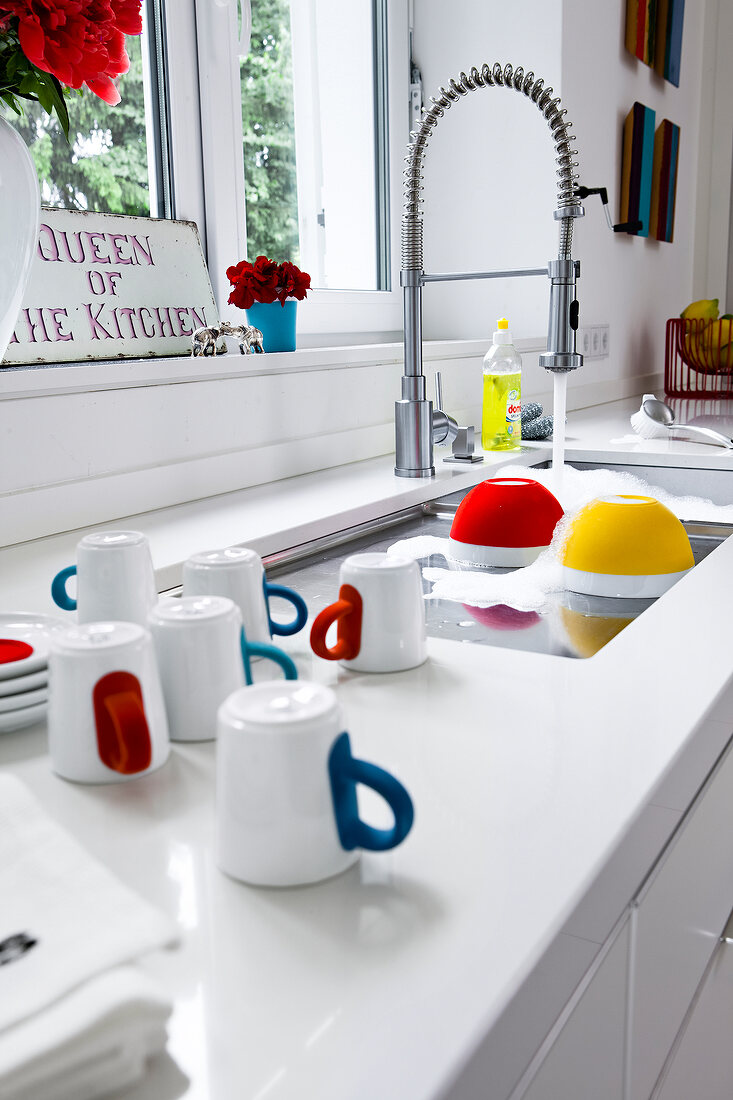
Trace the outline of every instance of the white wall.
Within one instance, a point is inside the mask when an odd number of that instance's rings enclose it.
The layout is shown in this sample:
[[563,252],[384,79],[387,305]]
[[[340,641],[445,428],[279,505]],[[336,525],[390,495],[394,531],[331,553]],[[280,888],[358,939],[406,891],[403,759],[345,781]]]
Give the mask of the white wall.
[[[618,221],[623,120],[636,99],[682,128],[674,245],[609,232],[598,198],[588,199],[586,217],[576,223],[574,253],[582,265],[579,293],[581,324],[611,324],[611,358],[590,363],[570,379],[571,387],[583,384],[579,374],[590,371],[600,381],[663,371],[665,322],[692,300],[704,15],[710,1],[686,4],[681,85],[678,90],[628,54],[624,47],[625,2],[618,0],[526,0],[509,5],[458,0],[447,6],[438,0],[415,0],[415,52],[427,93],[475,63],[498,60],[531,67],[560,93],[576,134],[581,183],[609,188],[613,221]],[[471,93],[440,120],[426,159],[425,270],[478,269],[541,265],[556,254],[554,147],[546,123],[533,106],[501,88]],[[548,293],[546,279],[427,287],[425,294],[425,326],[427,338],[489,336],[495,318],[506,312],[516,335],[533,338],[546,332]],[[700,219],[706,217],[707,207],[701,203]]]
[[[439,122],[428,147],[424,174],[425,200],[424,259],[426,271],[487,270],[542,266],[557,255],[558,231],[552,216],[556,197],[554,147],[548,125],[535,106],[511,89],[491,88],[474,91],[454,106]],[[462,71],[497,61],[531,69],[560,94],[562,1],[491,3],[479,0],[414,0],[414,57],[422,72],[425,100]],[[457,337],[490,339],[497,318],[507,315],[515,336],[531,338],[546,334],[548,291],[545,277],[429,286],[424,293],[424,322],[426,339]]]
[[733,311],[733,242],[731,236],[731,219],[733,207],[733,190],[731,186],[731,168],[733,157],[733,69],[729,58],[733,34],[733,4],[728,0],[707,0],[703,53],[703,71],[705,75],[701,88],[701,98],[698,184],[696,202],[696,225],[692,299],[719,297],[722,313]]
[[611,358],[582,368],[604,377],[625,378],[664,367],[665,319],[677,315],[693,298],[693,262],[696,235],[695,220],[703,38],[705,3],[686,3],[679,90],[630,55],[624,47],[625,3],[590,0],[564,0],[562,65],[564,101],[568,107],[577,134],[582,183],[608,186],[613,221],[619,221],[620,174],[623,120],[636,100],[655,110],[657,126],[665,117],[681,127],[674,242],[670,244],[608,232],[595,199],[586,200],[587,215],[576,231],[576,254],[582,263],[581,300],[581,323],[611,323]]

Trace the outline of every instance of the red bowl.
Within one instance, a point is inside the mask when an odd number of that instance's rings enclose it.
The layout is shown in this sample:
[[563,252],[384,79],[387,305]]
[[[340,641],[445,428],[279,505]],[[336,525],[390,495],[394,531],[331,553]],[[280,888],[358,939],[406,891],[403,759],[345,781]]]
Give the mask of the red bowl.
[[455,560],[482,566],[516,567],[529,565],[550,544],[555,527],[563,513],[561,505],[551,492],[538,482],[527,478],[493,478],[480,483],[469,492],[458,507],[450,532],[450,553]]

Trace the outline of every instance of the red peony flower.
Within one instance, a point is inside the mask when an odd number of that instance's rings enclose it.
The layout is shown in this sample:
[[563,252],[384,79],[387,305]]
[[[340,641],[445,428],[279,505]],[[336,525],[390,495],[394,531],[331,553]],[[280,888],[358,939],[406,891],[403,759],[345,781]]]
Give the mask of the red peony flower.
[[125,47],[125,34],[139,34],[142,28],[140,8],[142,0],[1,0],[0,13],[7,11],[18,18],[18,33],[21,49],[30,62],[39,69],[54,75],[62,84],[79,89],[83,84],[111,106],[119,103],[120,95],[113,81],[129,69],[129,60]]
[[273,261],[268,260],[265,256],[260,256],[255,259],[253,273],[255,296],[255,300],[264,303],[270,303],[275,301],[278,295],[279,277],[278,265]]
[[286,261],[279,265],[263,256],[258,256],[253,265],[247,261],[241,261],[227,269],[226,274],[233,288],[228,299],[228,303],[245,310],[250,308],[254,302],[271,303],[277,300],[284,306],[286,298],[293,297],[303,301],[310,286],[310,275],[301,271],[294,265]]
[[301,301],[306,297],[307,291],[310,287],[311,279],[310,275],[301,271],[298,267],[287,261],[280,264],[280,288],[277,296],[283,306],[287,297],[291,296]]
[[117,27],[123,34],[136,36],[142,33],[141,0],[112,0],[112,6]]

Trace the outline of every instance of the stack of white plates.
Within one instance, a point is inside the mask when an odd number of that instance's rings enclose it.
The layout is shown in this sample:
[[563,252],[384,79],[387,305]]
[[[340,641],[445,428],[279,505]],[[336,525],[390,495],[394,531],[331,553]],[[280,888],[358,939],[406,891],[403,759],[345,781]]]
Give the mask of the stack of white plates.
[[44,718],[47,710],[48,686],[48,656],[51,635],[67,626],[61,620],[46,616],[20,612],[16,613],[0,613],[0,732],[18,729],[32,725]]

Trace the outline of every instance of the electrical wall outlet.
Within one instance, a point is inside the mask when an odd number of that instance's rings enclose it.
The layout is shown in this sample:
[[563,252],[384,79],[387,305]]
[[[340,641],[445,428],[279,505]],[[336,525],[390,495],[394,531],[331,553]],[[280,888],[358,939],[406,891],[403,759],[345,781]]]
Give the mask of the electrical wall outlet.
[[576,346],[578,351],[587,359],[600,359],[608,357],[610,346],[610,325],[580,326],[577,333]]

